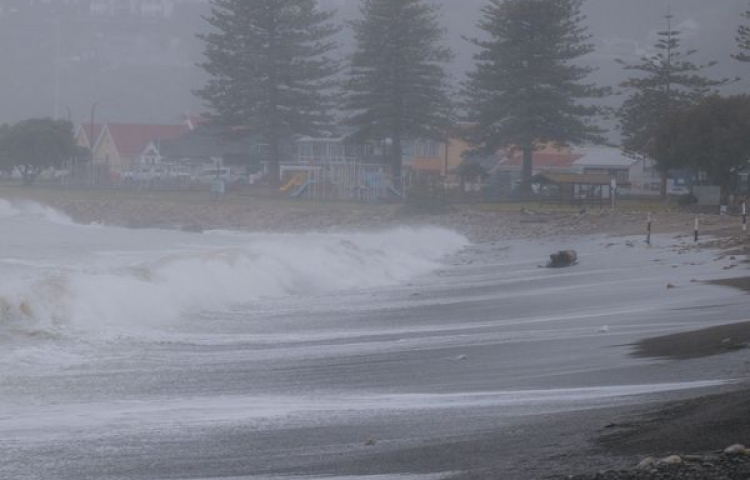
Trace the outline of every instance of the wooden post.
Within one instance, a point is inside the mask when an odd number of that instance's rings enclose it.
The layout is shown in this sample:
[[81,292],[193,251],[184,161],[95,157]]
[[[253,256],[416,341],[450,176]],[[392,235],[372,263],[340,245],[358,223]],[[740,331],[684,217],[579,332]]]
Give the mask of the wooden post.
[[651,245],[652,225],[652,216],[651,212],[648,213],[647,228],[647,237],[646,241],[647,245]]
[[694,234],[694,241],[697,243],[699,240],[699,219],[696,215],[695,221]]

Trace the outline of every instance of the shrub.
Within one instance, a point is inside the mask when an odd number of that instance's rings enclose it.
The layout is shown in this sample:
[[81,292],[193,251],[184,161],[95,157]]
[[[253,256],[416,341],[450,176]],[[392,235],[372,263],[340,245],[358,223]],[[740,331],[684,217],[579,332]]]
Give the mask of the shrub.
[[692,193],[688,193],[678,197],[678,205],[681,207],[690,207],[696,205],[698,202],[698,198]]
[[428,214],[438,214],[445,213],[449,204],[448,197],[448,193],[444,185],[441,181],[430,180],[413,185],[407,189],[406,196],[406,206],[409,211],[413,213]]

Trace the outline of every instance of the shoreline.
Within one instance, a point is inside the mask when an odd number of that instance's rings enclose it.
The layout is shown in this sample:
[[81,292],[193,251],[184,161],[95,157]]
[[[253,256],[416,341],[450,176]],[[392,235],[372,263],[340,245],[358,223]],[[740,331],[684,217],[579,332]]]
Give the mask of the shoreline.
[[[36,187],[27,188],[0,186],[0,199],[12,202],[34,202],[54,208],[64,213],[77,223],[87,224],[91,223],[137,229],[147,228],[178,229],[194,232],[222,229],[269,233],[284,233],[368,231],[407,226],[432,226],[450,229],[466,236],[474,243],[488,243],[500,240],[519,239],[537,239],[558,236],[568,237],[582,235],[604,234],[617,236],[642,235],[645,242],[648,207],[653,206],[653,234],[676,234],[692,237],[695,214],[669,210],[662,205],[625,205],[613,212],[606,208],[560,207],[532,204],[453,205],[441,214],[418,213],[400,204],[311,203],[280,197],[269,197],[232,194],[218,201],[212,201],[207,194],[199,192],[150,192],[71,190]],[[736,217],[707,214],[701,216],[701,233],[725,239],[741,235],[740,219]]]
[[[90,222],[127,228],[168,228],[195,232],[223,228],[270,233],[359,231],[378,230],[405,226],[439,226],[465,234],[474,243],[494,243],[512,239],[546,240],[557,236],[568,239],[593,234],[617,236],[645,234],[644,211],[624,208],[613,213],[607,210],[577,211],[574,209],[532,208],[529,205],[457,206],[444,215],[408,214],[398,205],[308,204],[286,199],[233,196],[215,204],[203,196],[145,194],[142,196],[108,192],[60,192],[52,189],[8,190],[0,187],[0,199],[12,202],[34,202],[55,207],[79,223],[89,224]],[[703,475],[711,470],[702,463],[711,463],[717,472],[737,459],[715,454],[732,444],[750,442],[750,388],[745,383],[721,388],[721,393],[701,392],[699,397],[665,403],[663,400],[648,400],[638,406],[576,413],[555,418],[540,417],[534,425],[522,427],[537,432],[512,434],[506,437],[503,431],[469,438],[447,439],[444,444],[406,451],[398,455],[451,455],[462,464],[470,463],[470,457],[496,453],[496,442],[506,453],[519,446],[513,442],[532,439],[543,440],[546,429],[558,437],[539,445],[540,458],[532,450],[504,462],[514,463],[513,478],[541,478],[558,476],[575,480],[717,478]],[[747,355],[741,353],[750,339],[750,321],[646,339],[631,347],[635,350],[630,354],[676,362],[734,352],[746,359]],[[703,248],[716,251],[719,256],[747,254],[748,243],[736,218],[704,215],[704,233],[712,237],[697,245],[680,246],[679,249]],[[651,455],[660,458],[675,454],[689,458],[691,454],[711,459],[701,463],[701,476],[685,476],[685,463],[646,470],[634,468],[640,460]],[[691,236],[694,213],[657,212],[655,235]],[[727,288],[750,288],[747,278],[712,282]],[[475,472],[460,478],[504,478],[503,472]],[[540,463],[528,472],[535,472],[533,477],[524,477],[524,466],[518,463],[537,459]],[[566,476],[618,467],[626,470],[609,470],[601,475]],[[573,438],[568,444],[564,437],[569,435]]]

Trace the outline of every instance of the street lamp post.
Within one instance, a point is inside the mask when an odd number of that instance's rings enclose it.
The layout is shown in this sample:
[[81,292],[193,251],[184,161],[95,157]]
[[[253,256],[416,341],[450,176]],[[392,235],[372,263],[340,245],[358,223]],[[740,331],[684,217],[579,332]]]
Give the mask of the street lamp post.
[[100,101],[97,101],[92,104],[90,115],[90,136],[89,143],[90,141],[90,146],[93,150],[94,142],[95,142],[94,135],[94,124],[96,109]]

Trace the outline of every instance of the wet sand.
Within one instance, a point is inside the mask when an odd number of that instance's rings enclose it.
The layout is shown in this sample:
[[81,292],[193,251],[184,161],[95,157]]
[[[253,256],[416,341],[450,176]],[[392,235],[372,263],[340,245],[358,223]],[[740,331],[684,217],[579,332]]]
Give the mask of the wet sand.
[[747,348],[750,338],[750,322],[745,322],[703,329],[694,331],[646,339],[637,343],[633,355],[641,357],[651,357],[673,359],[691,359],[715,355],[721,355],[737,350]]

